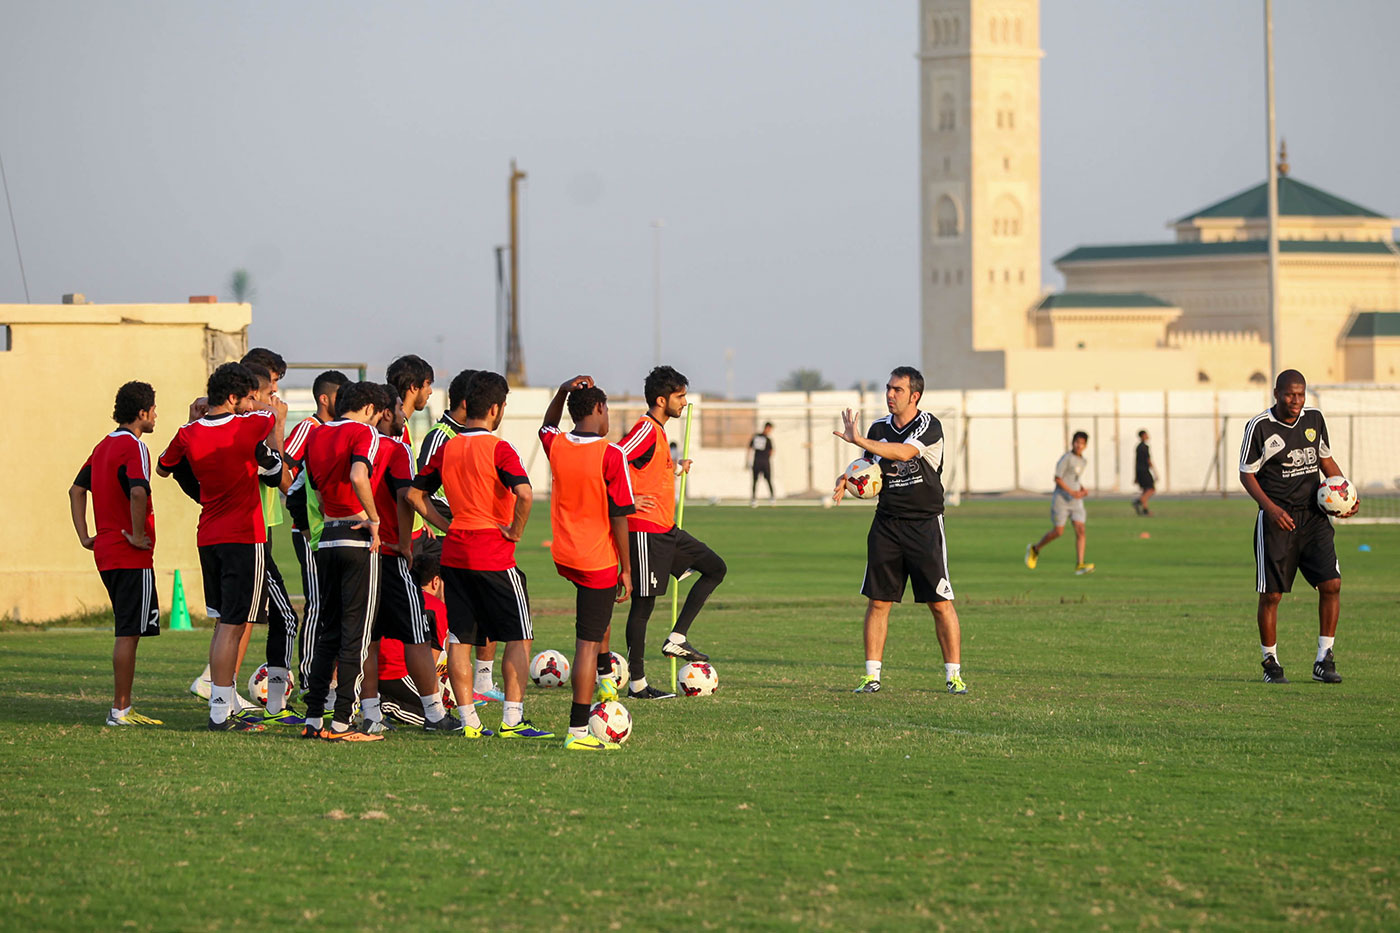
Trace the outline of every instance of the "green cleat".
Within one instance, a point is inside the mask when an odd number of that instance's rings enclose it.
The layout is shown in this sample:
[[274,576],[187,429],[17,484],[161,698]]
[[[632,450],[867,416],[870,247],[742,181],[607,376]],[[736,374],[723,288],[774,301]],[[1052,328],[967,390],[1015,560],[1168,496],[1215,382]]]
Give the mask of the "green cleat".
[[878,678],[867,675],[860,682],[853,692],[858,694],[879,692],[881,688],[881,682]]
[[566,739],[565,746],[567,750],[595,751],[616,750],[622,747],[617,743],[603,741],[592,735],[577,736],[570,734]]
[[966,684],[959,675],[954,675],[946,681],[946,686],[948,693],[955,695],[964,695],[968,692]]
[[594,699],[594,703],[609,702],[616,702],[619,698],[618,686],[612,677],[604,677],[599,681]]

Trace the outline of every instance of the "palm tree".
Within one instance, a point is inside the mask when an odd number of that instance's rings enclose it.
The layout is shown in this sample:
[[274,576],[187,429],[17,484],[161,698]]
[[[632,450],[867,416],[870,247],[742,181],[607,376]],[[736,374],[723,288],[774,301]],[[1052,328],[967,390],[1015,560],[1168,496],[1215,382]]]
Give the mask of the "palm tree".
[[232,298],[237,303],[250,303],[256,299],[257,291],[253,284],[251,275],[246,268],[237,268],[231,275],[228,287]]
[[779,391],[827,391],[834,388],[833,384],[824,379],[820,371],[813,369],[797,369],[788,374],[778,385]]

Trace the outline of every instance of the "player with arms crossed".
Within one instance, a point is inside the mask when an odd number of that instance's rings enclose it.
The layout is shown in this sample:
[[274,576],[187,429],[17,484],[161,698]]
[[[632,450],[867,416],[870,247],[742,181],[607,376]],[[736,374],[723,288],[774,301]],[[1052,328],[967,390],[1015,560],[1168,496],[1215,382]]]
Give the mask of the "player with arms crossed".
[[1256,559],[1257,619],[1265,683],[1288,683],[1277,657],[1277,614],[1282,595],[1290,591],[1296,574],[1300,569],[1306,581],[1318,590],[1319,638],[1312,679],[1325,683],[1340,683],[1342,679],[1335,669],[1333,646],[1340,613],[1341,577],[1334,544],[1334,527],[1316,502],[1320,478],[1343,475],[1330,450],[1326,424],[1321,411],[1306,407],[1306,381],[1300,372],[1290,369],[1278,374],[1273,393],[1276,404],[1251,420],[1245,428],[1239,468],[1241,484],[1260,507],[1255,523],[1254,546]]
[[[109,726],[161,725],[161,721],[136,713],[131,705],[137,647],[142,637],[159,635],[159,610],[153,572],[155,533],[154,511],[151,501],[149,452],[140,436],[153,430],[156,423],[155,392],[149,384],[135,381],[124,384],[116,394],[112,417],[118,427],[102,439],[85,462],[69,490],[72,519],[81,546],[93,552],[99,574],[109,594],[114,614],[115,642],[113,652],[114,698],[105,724]],[[87,497],[91,492],[97,535],[88,534]]]
[[[647,624],[658,597],[665,594],[670,576],[678,579],[690,569],[701,576],[693,585],[661,653],[687,661],[705,661],[709,659],[688,641],[688,630],[712,592],[723,582],[728,567],[711,548],[675,525],[675,477],[690,470],[691,460],[673,461],[664,425],[685,410],[688,379],[669,365],[650,371],[643,386],[650,409],[619,444],[627,459],[637,510],[628,518],[631,565],[635,573],[633,597],[626,626],[630,680],[628,697],[644,699],[670,698],[675,695],[647,684],[644,663]],[[600,654],[600,665],[607,665],[607,653]]]
[[[576,586],[576,649],[571,676],[573,695],[566,749],[592,751],[618,749],[620,745],[598,739],[589,733],[588,722],[597,653],[610,627],[613,603],[626,601],[632,593],[627,517],[635,511],[627,464],[621,448],[607,442],[609,415],[606,395],[589,376],[578,376],[563,383],[548,406],[539,435],[550,462],[552,479],[551,497],[552,555],[559,573]],[[616,686],[608,678],[599,685],[599,699],[616,700]],[[576,428],[565,434],[558,427],[566,401]]]
[[[869,599],[864,619],[865,675],[854,692],[871,693],[880,691],[882,660],[892,603],[901,601],[907,580],[912,583],[914,601],[929,604],[945,666],[946,689],[953,694],[965,694],[968,690],[960,674],[960,627],[949,577],[943,517],[944,495],[941,479],[945,440],[939,419],[917,408],[925,385],[921,373],[911,366],[894,368],[886,385],[887,416],[871,424],[868,437],[858,434],[854,412],[843,412],[843,430],[832,433],[864,451],[866,458],[881,464],[882,482],[878,505],[867,539],[867,566],[861,593]],[[845,478],[838,479],[833,498],[839,502],[845,491]]]

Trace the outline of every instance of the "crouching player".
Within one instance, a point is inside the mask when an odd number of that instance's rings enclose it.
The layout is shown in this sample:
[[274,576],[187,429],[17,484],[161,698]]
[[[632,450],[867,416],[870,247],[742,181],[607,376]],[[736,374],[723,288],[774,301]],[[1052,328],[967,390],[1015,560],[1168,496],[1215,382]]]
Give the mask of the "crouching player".
[[[606,394],[587,376],[578,376],[561,385],[545,414],[539,437],[551,463],[552,555],[559,573],[576,586],[576,649],[572,672],[573,699],[566,747],[573,750],[617,749],[620,745],[600,740],[588,733],[588,721],[597,653],[609,630],[613,604],[629,600],[632,590],[627,518],[635,509],[625,456],[619,446],[606,442],[609,420]],[[617,686],[605,677],[599,687],[599,699],[616,700]],[[576,428],[565,434],[558,427],[566,401]]]
[[[378,687],[381,707],[386,719],[415,726],[423,726],[426,722],[421,701],[426,692],[437,689],[438,680],[435,673],[431,684],[421,685],[410,673],[404,661],[404,642],[387,636],[380,639],[378,653]],[[430,554],[413,558],[412,575],[422,594],[429,623],[434,666],[446,665],[445,652],[448,636],[446,608],[442,601],[443,587],[438,559]],[[442,697],[444,701],[450,698],[449,694]]]
[[[150,384],[132,381],[125,384],[117,391],[112,418],[119,425],[96,445],[69,490],[72,519],[81,546],[93,552],[99,574],[109,594],[114,614],[115,642],[113,653],[114,699],[105,723],[109,726],[160,725],[161,721],[133,712],[132,694],[137,647],[142,637],[159,635],[159,609],[153,576],[154,514],[150,494],[150,454],[140,436],[153,430],[156,422],[155,393]],[[87,496],[91,492],[97,535],[88,534]]]

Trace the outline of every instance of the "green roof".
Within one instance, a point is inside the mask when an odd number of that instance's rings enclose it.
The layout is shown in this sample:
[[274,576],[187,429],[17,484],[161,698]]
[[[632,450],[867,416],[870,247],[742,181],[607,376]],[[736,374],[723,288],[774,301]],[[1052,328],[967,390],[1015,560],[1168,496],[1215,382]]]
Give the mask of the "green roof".
[[[1267,240],[1253,240],[1208,242],[1173,242],[1095,246],[1081,246],[1055,259],[1054,264],[1087,261],[1223,256],[1267,253]],[[1310,253],[1399,254],[1393,244],[1380,241],[1320,240],[1286,240],[1279,243],[1281,253]]]
[[1366,311],[1357,314],[1346,336],[1350,338],[1400,337],[1400,311]]
[[1038,307],[1044,310],[1055,308],[1154,308],[1175,307],[1172,304],[1154,296],[1139,292],[1122,293],[1064,292],[1047,296]]
[[[1350,217],[1384,218],[1383,215],[1287,176],[1279,176],[1278,181],[1279,216]],[[1261,218],[1267,216],[1267,183],[1262,183],[1179,219],[1176,224],[1203,218]]]

